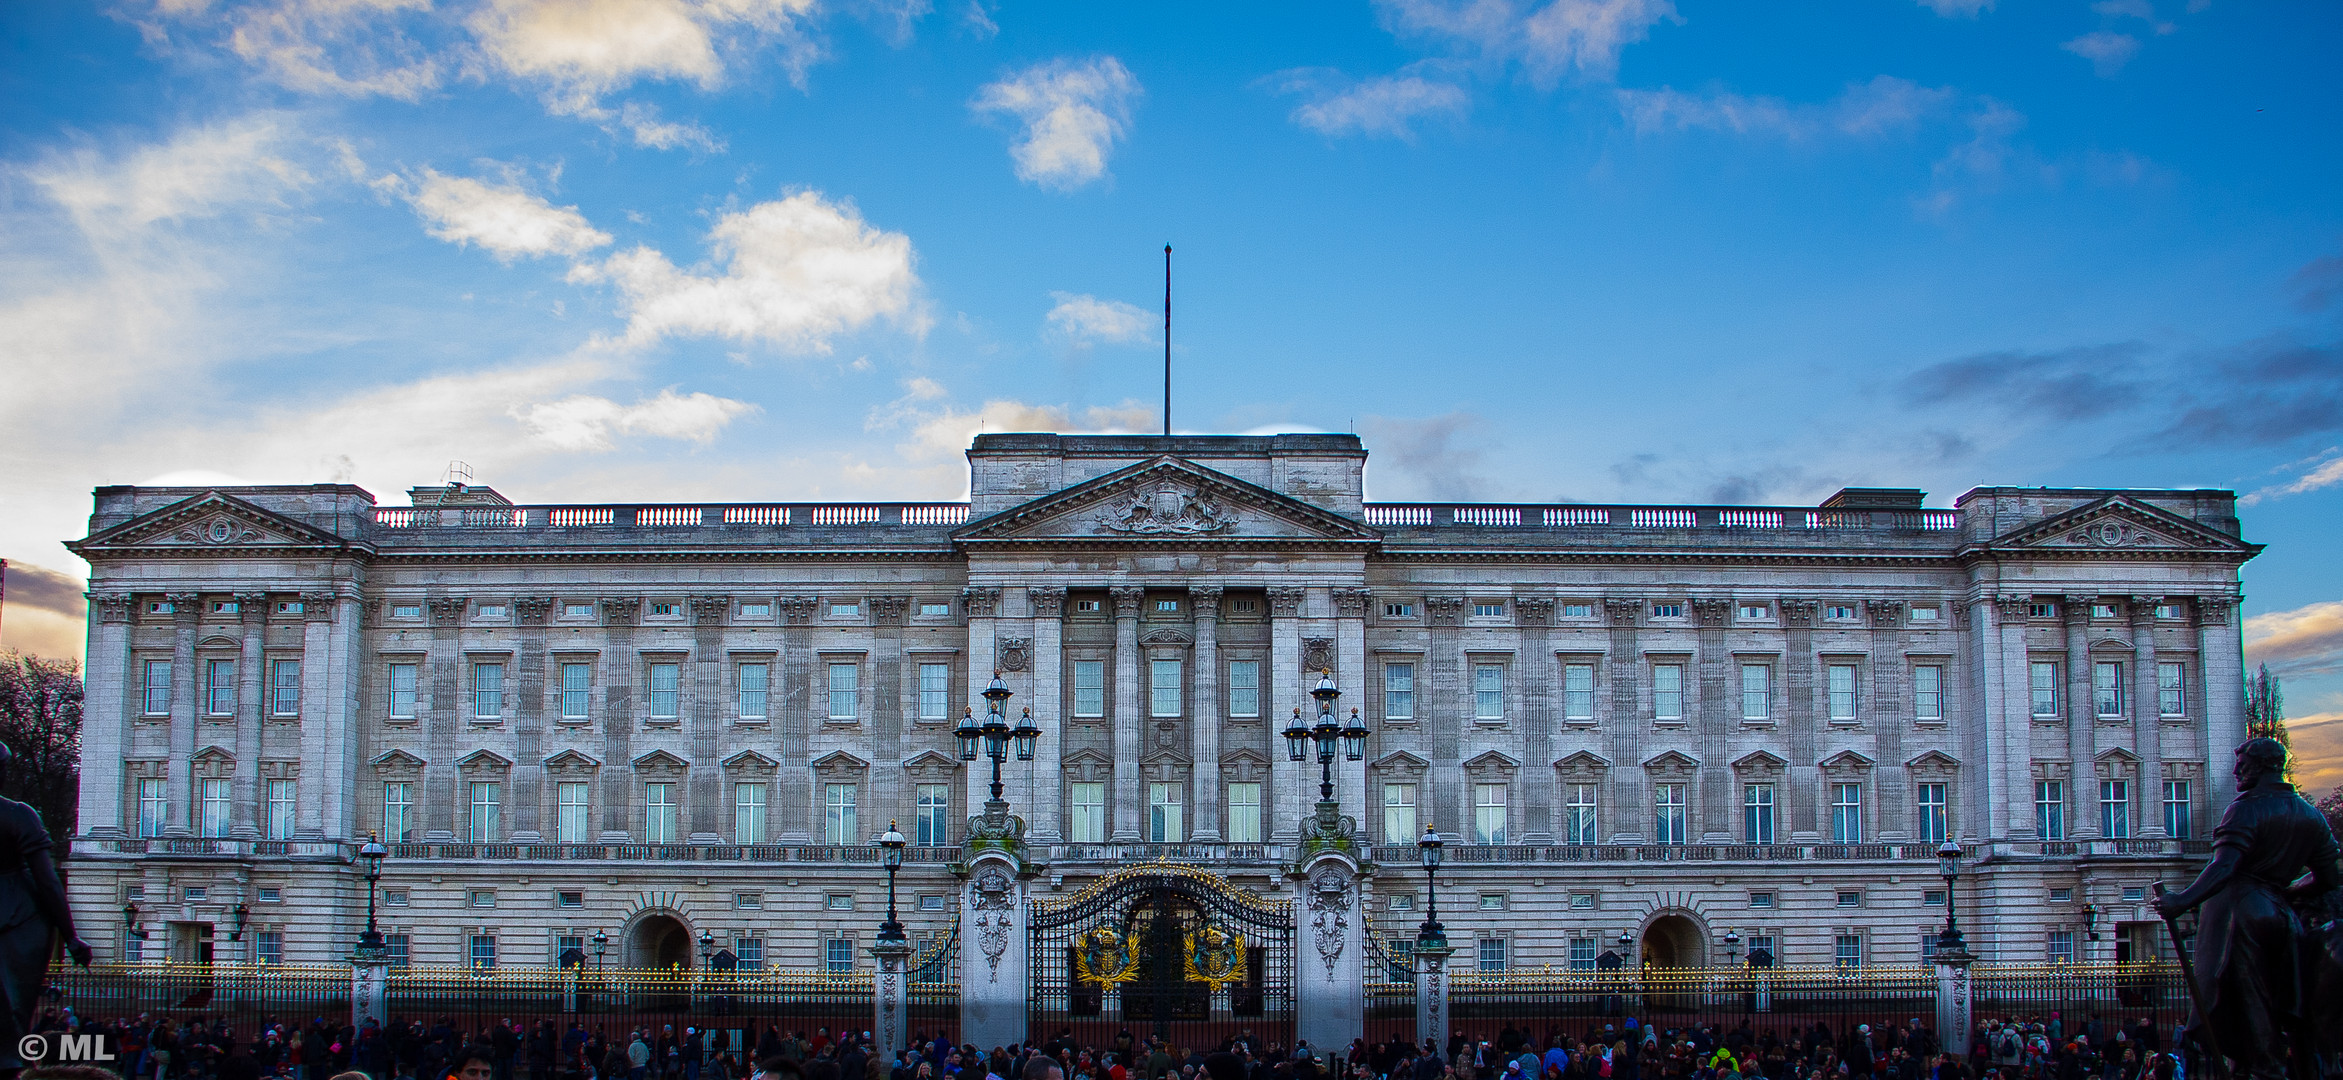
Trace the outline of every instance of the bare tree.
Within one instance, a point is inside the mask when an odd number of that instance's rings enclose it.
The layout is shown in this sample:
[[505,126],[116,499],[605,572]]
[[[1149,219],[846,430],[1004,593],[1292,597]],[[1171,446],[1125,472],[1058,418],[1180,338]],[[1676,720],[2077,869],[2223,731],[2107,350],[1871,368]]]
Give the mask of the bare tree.
[[75,833],[76,825],[84,686],[76,663],[69,660],[53,660],[0,650],[0,738],[15,755],[16,765],[8,771],[0,794],[34,806],[61,851]]
[[2280,677],[2272,674],[2264,663],[2245,682],[2245,700],[2248,738],[2268,737],[2276,740],[2288,750],[2285,778],[2291,782],[2294,774],[2294,764],[2289,737],[2284,721],[2284,701]]

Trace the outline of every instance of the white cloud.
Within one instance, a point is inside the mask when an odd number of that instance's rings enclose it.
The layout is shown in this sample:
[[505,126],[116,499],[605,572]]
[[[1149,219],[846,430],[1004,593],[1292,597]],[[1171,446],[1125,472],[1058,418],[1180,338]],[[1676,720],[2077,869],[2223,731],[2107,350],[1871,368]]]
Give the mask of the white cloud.
[[645,79],[675,79],[712,89],[722,84],[728,66],[721,54],[725,35],[738,33],[779,42],[782,65],[796,81],[821,52],[801,24],[813,11],[816,0],[492,0],[467,22],[489,60],[510,74],[549,85],[549,100],[560,112],[587,109],[598,96]]
[[2308,492],[2343,484],[2343,452],[2329,450],[2329,456],[2290,482],[2260,489],[2246,495],[2239,500],[2242,505],[2254,505],[2267,499]]
[[1572,72],[1593,80],[1614,78],[1620,54],[1626,46],[1645,39],[1651,27],[1664,20],[1680,20],[1671,0],[1492,0],[1379,0],[1378,6],[1395,33],[1429,39],[1497,64],[1517,62],[1532,81],[1548,87]]
[[228,46],[238,57],[263,69],[275,81],[298,92],[358,97],[381,96],[412,101],[441,84],[442,65],[429,48],[407,33],[401,16],[421,16],[431,11],[431,0],[280,0],[243,5],[232,12]]
[[624,340],[639,346],[667,336],[711,336],[746,342],[762,341],[791,352],[828,353],[831,338],[885,319],[923,333],[925,326],[913,308],[918,285],[909,237],[868,226],[850,202],[826,200],[817,192],[803,192],[720,217],[708,236],[722,270],[704,273],[678,268],[662,253],[644,245],[571,270],[572,280],[611,282],[621,293],[629,318]]
[[679,396],[672,387],[632,405],[621,405],[605,397],[578,395],[547,403],[512,408],[508,414],[526,424],[540,441],[560,450],[611,450],[611,431],[690,441],[705,445],[736,417],[757,411],[756,405],[699,392]]
[[2109,31],[2098,31],[2077,37],[2062,44],[2062,49],[2091,61],[2096,74],[2103,78],[2112,78],[2136,55],[2140,46],[2139,40],[2131,35]]
[[1135,76],[1116,58],[1103,56],[1081,61],[1062,59],[1036,65],[981,88],[971,105],[977,112],[1008,114],[1024,124],[1024,131],[1010,149],[1017,177],[1046,188],[1071,191],[1106,176],[1108,155],[1129,129],[1131,104],[1144,92]]
[[1948,107],[1958,96],[1951,88],[1932,88],[1889,76],[1879,76],[1866,83],[1850,85],[1835,100],[1817,105],[1795,104],[1773,97],[1750,97],[1734,94],[1693,95],[1666,88],[1658,90],[1623,89],[1616,92],[1623,116],[1640,132],[1697,130],[1728,131],[1739,134],[1768,134],[1797,139],[1832,133],[1853,137],[1873,137],[1910,129]]
[[1051,295],[1056,302],[1046,317],[1051,327],[1059,333],[1079,343],[1101,342],[1130,343],[1151,340],[1154,315],[1126,302],[1100,299],[1089,295],[1053,291]]
[[976,434],[988,432],[1135,433],[1157,430],[1160,415],[1154,407],[1130,399],[1114,406],[1095,406],[1078,410],[1064,405],[1036,405],[1013,400],[989,400],[973,411],[963,411],[947,407],[933,413],[909,415],[908,419],[915,424],[903,453],[917,460],[945,460],[958,463]]
[[2267,613],[2246,618],[2242,626],[2248,664],[2268,664],[2281,673],[2290,675],[2321,674],[2343,671],[2343,601],[2324,601],[2285,611]]
[[163,143],[142,147],[111,160],[94,150],[56,156],[24,172],[52,200],[67,209],[81,229],[92,234],[123,235],[160,222],[213,217],[230,209],[280,205],[285,197],[312,182],[309,173],[293,160],[298,140],[284,117],[260,114],[180,131]]
[[578,255],[612,243],[612,236],[593,227],[575,206],[555,207],[541,197],[515,187],[491,185],[474,179],[447,176],[426,168],[418,182],[399,185],[401,192],[425,221],[431,236],[454,244],[477,244],[505,263],[519,256]]
[[1948,18],[1955,17],[1978,18],[1982,13],[1994,10],[1996,0],[1916,0],[1920,5],[1928,8],[1940,16]]
[[1373,78],[1342,86],[1333,72],[1305,70],[1284,73],[1283,89],[1312,97],[1290,114],[1295,124],[1326,135],[1364,134],[1412,139],[1414,121],[1435,116],[1460,116],[1470,108],[1469,94],[1460,86],[1415,75],[1397,75]]

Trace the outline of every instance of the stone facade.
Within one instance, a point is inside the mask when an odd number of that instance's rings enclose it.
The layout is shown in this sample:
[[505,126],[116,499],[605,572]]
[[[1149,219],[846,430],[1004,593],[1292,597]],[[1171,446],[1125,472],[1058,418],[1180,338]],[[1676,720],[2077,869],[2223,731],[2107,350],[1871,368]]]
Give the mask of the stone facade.
[[1945,909],[1932,855],[1939,827],[1971,848],[1959,899],[1971,949],[1986,959],[2101,958],[2154,947],[2145,886],[2187,876],[2229,788],[2227,753],[2243,736],[2237,570],[2248,558],[2229,491],[1976,489],[1939,511],[1909,491],[1851,489],[1818,508],[1364,503],[1365,450],[1353,436],[1159,437],[1004,434],[976,440],[969,504],[515,506],[486,488],[419,488],[397,509],[354,487],[101,488],[81,553],[92,565],[85,769],[71,890],[101,952],[125,953],[124,903],[139,904],[144,957],[339,959],[363,921],[366,885],[345,857],[352,838],[385,834],[384,927],[412,963],[539,964],[604,930],[611,964],[696,964],[700,933],[769,967],[867,966],[886,886],[868,843],[894,819],[914,841],[901,881],[903,918],[915,938],[949,935],[969,893],[951,871],[991,766],[958,759],[950,730],[996,672],[1042,729],[1037,760],[1004,770],[1046,897],[1137,858],[1200,861],[1242,886],[1299,898],[1283,869],[1317,794],[1318,762],[1289,760],[1281,733],[1323,670],[1373,731],[1363,760],[1335,763],[1337,795],[1377,862],[1358,902],[1373,939],[1411,936],[1424,904],[1412,840],[1429,823],[1448,839],[1440,908],[1461,969],[1573,964],[1623,945],[1656,963],[1719,962],[1726,930],[1790,963],[1911,963]]

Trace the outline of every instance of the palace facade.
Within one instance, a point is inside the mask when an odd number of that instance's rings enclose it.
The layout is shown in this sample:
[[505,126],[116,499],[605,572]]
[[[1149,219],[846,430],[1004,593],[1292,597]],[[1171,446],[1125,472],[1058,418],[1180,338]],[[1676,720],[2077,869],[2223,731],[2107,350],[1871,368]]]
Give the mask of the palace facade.
[[1129,863],[1161,859],[1204,866],[1241,889],[1292,898],[1285,862],[1318,794],[1319,761],[1290,759],[1283,733],[1324,673],[1371,732],[1362,759],[1335,761],[1336,794],[1378,866],[1367,885],[1371,938],[1395,953],[1424,916],[1415,840],[1430,825],[1448,841],[1438,903],[1462,971],[1593,965],[1604,951],[1664,966],[1716,963],[1762,947],[1784,964],[1912,964],[1946,913],[1933,853],[1949,837],[1968,852],[1955,897],[1971,949],[1989,961],[2138,958],[2156,948],[2148,885],[2191,876],[2231,790],[2229,751],[2243,739],[2238,568],[2249,558],[2230,491],[1978,488],[1935,510],[1913,489],[1846,489],[1818,507],[1394,504],[1363,501],[1364,448],[1355,436],[1166,437],[996,434],[975,441],[968,503],[514,505],[487,487],[418,487],[396,508],[351,485],[98,489],[88,537],[70,545],[92,564],[82,799],[69,885],[87,936],[118,959],[325,961],[347,956],[368,906],[354,844],[384,838],[380,917],[402,962],[541,966],[606,934],[609,966],[697,966],[704,941],[762,968],[865,967],[888,890],[871,842],[896,821],[912,845],[900,879],[902,918],[916,938],[948,940],[960,915],[959,844],[986,797],[992,762],[961,760],[952,731],[996,674],[1042,731],[1034,758],[1001,769],[1046,900]]

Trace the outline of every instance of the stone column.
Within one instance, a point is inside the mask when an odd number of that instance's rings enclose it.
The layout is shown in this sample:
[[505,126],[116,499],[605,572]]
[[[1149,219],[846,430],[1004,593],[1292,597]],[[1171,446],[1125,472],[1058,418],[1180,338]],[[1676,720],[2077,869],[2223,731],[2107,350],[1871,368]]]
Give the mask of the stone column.
[[1416,990],[1416,1040],[1419,1045],[1428,1041],[1443,1047],[1449,1028],[1448,994],[1449,990],[1448,965],[1454,949],[1444,942],[1437,945],[1426,945],[1419,939],[1414,954],[1419,969]]
[[[976,706],[988,704],[981,696],[1002,660],[999,615],[1002,589],[989,587],[969,587],[962,591],[963,608],[967,616],[968,690],[964,698],[964,708],[972,712]],[[989,762],[980,757],[963,771],[965,804],[972,814],[979,812],[989,798]],[[957,725],[961,717],[950,717],[950,723]],[[982,723],[984,714],[975,714],[978,723]]]
[[2247,726],[2242,693],[2243,667],[2241,626],[2231,617],[2238,600],[2233,596],[2213,596],[2197,598],[2205,721],[2206,725],[2206,772],[2211,788],[2210,808],[2217,815],[2237,796],[2231,763],[2235,748],[2245,743]]
[[[610,597],[598,601],[604,623],[604,648],[598,666],[604,694],[602,714],[604,765],[598,772],[601,827],[600,842],[627,843],[639,840],[637,806],[638,791],[633,767],[632,738],[644,714],[635,689],[641,681],[640,658],[634,639],[641,603],[637,597]],[[799,761],[805,760],[801,743]]]
[[137,694],[142,698],[138,706],[143,710],[143,673],[131,658],[129,625],[136,597],[119,593],[91,593],[88,629],[82,749],[84,761],[95,765],[85,772],[78,793],[78,828],[84,836],[107,838],[124,835],[124,805],[136,805],[122,766],[128,729],[137,711],[127,708],[126,695]]
[[234,722],[234,760],[230,835],[239,839],[257,839],[262,835],[259,818],[261,803],[261,743],[268,679],[265,644],[269,602],[266,593],[236,594],[242,633],[239,653],[238,692]]
[[345,658],[335,655],[334,623],[340,603],[333,593],[303,593],[302,702],[298,736],[300,769],[297,787],[296,839],[340,838],[346,835],[347,825],[329,807],[351,783],[350,774],[334,767],[328,758],[329,748],[355,745],[355,731],[347,725],[350,713],[335,696],[336,689],[347,686],[355,677],[346,671]]
[[1937,1034],[1944,1051],[1964,1058],[1970,1050],[1973,1004],[1969,970],[1975,958],[1964,949],[1957,946],[1949,949],[1940,948],[1935,954],[1934,963],[1937,980]]
[[[873,626],[869,668],[870,728],[866,743],[875,758],[868,780],[868,800],[873,809],[884,808],[884,816],[896,818],[910,805],[905,802],[906,778],[900,763],[908,753],[906,738],[911,716],[916,716],[916,679],[906,684],[906,670],[916,675],[916,667],[906,667],[903,649],[904,626],[913,600],[907,596],[873,596],[867,600]],[[1009,720],[1016,721],[1016,706],[1012,703]],[[906,695],[913,697],[913,707],[906,709]]]
[[[1363,718],[1369,714],[1370,698],[1367,692],[1371,666],[1366,650],[1365,615],[1372,595],[1365,588],[1336,588],[1330,593],[1337,620],[1335,629],[1336,681],[1342,692],[1342,717],[1347,725],[1351,711],[1357,710]],[[1347,806],[1359,806],[1361,823],[1370,823],[1363,831],[1369,844],[1380,831],[1380,793],[1369,790],[1366,773],[1367,765],[1379,755],[1381,726],[1369,721],[1371,734],[1365,759],[1356,763],[1343,759],[1337,768],[1337,795]]]
[[1221,840],[1221,794],[1222,788],[1220,734],[1226,717],[1217,652],[1217,628],[1222,590],[1219,586],[1192,586],[1189,590],[1194,629],[1194,692],[1190,707],[1193,764],[1192,819],[1189,839],[1210,844]]
[[1138,637],[1139,610],[1144,592],[1137,586],[1121,586],[1109,590],[1115,610],[1116,631],[1112,717],[1113,735],[1113,841],[1119,843],[1140,841],[1142,814],[1140,759],[1142,751],[1142,730],[1146,725],[1141,688],[1143,666]]
[[808,844],[814,818],[810,751],[814,710],[812,626],[819,598],[811,596],[790,596],[779,599],[782,622],[780,649],[773,681],[774,695],[767,707],[778,736],[780,763],[775,779],[774,803],[780,822],[774,838],[781,844]]
[[1045,846],[1063,841],[1062,811],[1066,790],[1060,778],[1065,750],[1065,673],[1063,639],[1063,614],[1067,591],[1062,586],[1028,587],[1026,594],[1032,629],[1033,715],[1042,735],[1036,740],[1035,779],[1026,798],[1032,841]]
[[[1277,587],[1268,590],[1271,619],[1271,649],[1263,674],[1266,701],[1264,715],[1271,762],[1265,812],[1268,816],[1266,838],[1272,842],[1290,842],[1296,839],[1309,801],[1315,800],[1315,762],[1290,762],[1282,734],[1292,710],[1305,700],[1306,673],[1302,672],[1300,630],[1297,618],[1304,594],[1300,588]],[[1418,692],[1418,715],[1422,717],[1424,695]],[[1305,774],[1309,777],[1309,794],[1304,795]]]
[[387,1021],[387,989],[391,964],[387,955],[370,955],[364,951],[351,955],[351,1025],[361,1030],[370,1022],[380,1025]]
[[[727,647],[727,630],[734,604],[730,594],[691,596],[693,649],[686,679],[679,680],[686,693],[679,720],[685,738],[689,763],[685,780],[684,838],[693,844],[732,842],[732,795],[721,759],[727,756],[737,711],[729,694],[731,657]],[[527,787],[529,797],[541,802],[542,770],[539,766]],[[529,740],[525,753],[535,756],[519,764],[538,767],[542,754]],[[540,658],[535,667],[542,672],[545,663]],[[874,610],[882,598],[873,598]]]
[[876,1060],[892,1063],[897,1054],[908,1047],[909,974],[906,962],[915,950],[909,942],[880,940],[870,949],[877,968],[874,983],[874,1026],[872,1030],[876,1046]]
[[1990,606],[1995,634],[1984,635],[1989,650],[1981,662],[1991,670],[1999,671],[1999,679],[1987,679],[1985,705],[1988,722],[1988,782],[1993,785],[1989,808],[1989,837],[2011,839],[2032,838],[2037,836],[2032,812],[2031,711],[2031,673],[2024,631],[2032,600],[2026,596],[2001,596]]
[[168,594],[164,599],[173,605],[175,629],[170,741],[172,752],[167,761],[169,809],[165,833],[172,836],[192,836],[195,830],[192,761],[197,748],[200,675],[193,652],[201,599],[198,594]]
[[[1515,679],[1519,686],[1517,720],[1522,735],[1523,761],[1519,800],[1523,808],[1517,842],[1525,844],[1553,843],[1555,822],[1554,735],[1563,722],[1557,694],[1563,673],[1551,639],[1553,599],[1546,597],[1518,597],[1513,602],[1520,642]],[[1345,618],[1341,632],[1346,645],[1355,624]]]
[[2134,665],[2132,718],[2134,735],[2133,748],[2139,759],[2138,790],[2132,793],[2138,819],[2135,823],[2134,835],[2155,840],[2166,836],[2161,808],[2163,775],[2158,651],[2155,639],[2156,608],[2161,601],[2160,597],[2134,596],[2130,602]]
[[1296,1036],[1321,1053],[1344,1050],[1364,1027],[1364,921],[1361,867],[1347,853],[1331,848],[1319,848],[1293,873],[1300,895],[1294,906],[1300,948],[1296,963]]
[[[1608,640],[1612,707],[1611,717],[1601,725],[1605,732],[1602,738],[1613,767],[1608,770],[1607,783],[1598,784],[1598,798],[1610,801],[1598,810],[1599,843],[1617,843],[1642,838],[1640,823],[1648,812],[1641,770],[1633,767],[1644,758],[1636,753],[1645,743],[1653,721],[1638,689],[1650,681],[1638,638],[1642,599],[1612,598],[1603,601]],[[1543,767],[1526,761],[1525,767]]]
[[2088,640],[2088,619],[2095,596],[2072,595],[2061,598],[2066,644],[2068,702],[2065,714],[2068,722],[2069,788],[2066,792],[2068,837],[2078,841],[2100,836],[2097,817],[2096,714],[2092,664]]
[[996,850],[983,852],[970,861],[967,881],[962,889],[960,964],[961,1012],[960,1041],[986,1048],[1014,1045],[1026,1039],[1028,1015],[1027,922],[1029,911],[1019,860]]

